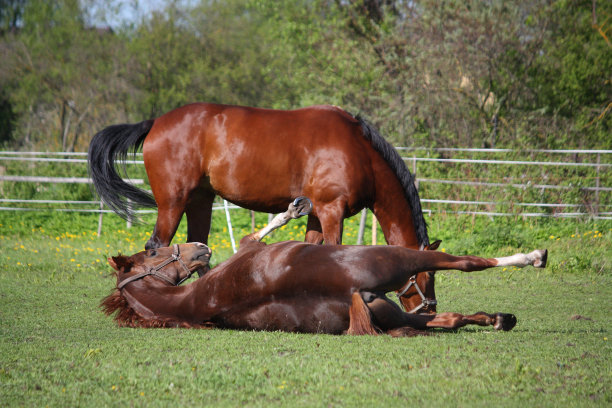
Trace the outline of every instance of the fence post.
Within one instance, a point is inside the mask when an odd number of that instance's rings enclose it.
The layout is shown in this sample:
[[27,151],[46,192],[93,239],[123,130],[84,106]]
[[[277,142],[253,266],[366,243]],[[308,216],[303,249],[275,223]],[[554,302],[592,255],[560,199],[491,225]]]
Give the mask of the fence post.
[[413,156],[413,173],[415,186],[418,191],[419,187],[419,182],[418,182],[416,174],[417,174],[417,163],[416,156]]
[[599,216],[599,199],[600,177],[600,172],[601,154],[597,152],[597,157],[596,176],[596,180],[595,201],[595,217]]
[[224,202],[224,207],[225,211],[229,234],[233,252],[235,253],[237,252],[236,247],[235,241],[234,239],[232,226],[231,221],[228,204],[227,200],[223,200]]
[[377,245],[377,221],[376,217],[373,212],[372,215],[372,241],[371,245]]
[[102,228],[103,214],[103,202],[104,201],[100,200],[100,211],[99,215],[98,224],[97,236],[100,237],[101,235]]
[[126,226],[128,229],[132,227],[132,207],[131,200],[128,199],[127,202],[127,213]]
[[357,241],[356,245],[363,245],[363,240],[367,215],[367,210],[368,209],[364,208],[361,213],[360,222],[358,233]]

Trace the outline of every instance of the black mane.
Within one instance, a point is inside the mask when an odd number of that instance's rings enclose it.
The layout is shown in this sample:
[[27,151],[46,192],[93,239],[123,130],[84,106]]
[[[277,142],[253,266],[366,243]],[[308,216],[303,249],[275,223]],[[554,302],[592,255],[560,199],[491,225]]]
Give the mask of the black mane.
[[388,164],[398,179],[403,188],[405,196],[409,203],[411,210],[412,218],[417,238],[419,245],[429,245],[429,239],[427,231],[427,225],[423,216],[421,204],[414,177],[407,168],[403,160],[394,147],[383,138],[378,132],[376,128],[358,114],[355,118],[360,122],[364,137],[369,141],[374,149],[379,153]]

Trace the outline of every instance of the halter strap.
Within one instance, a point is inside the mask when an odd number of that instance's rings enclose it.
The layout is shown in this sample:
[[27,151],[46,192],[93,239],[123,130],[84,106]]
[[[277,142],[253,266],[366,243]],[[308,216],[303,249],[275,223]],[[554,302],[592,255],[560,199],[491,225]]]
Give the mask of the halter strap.
[[[128,284],[132,282],[143,278],[147,276],[153,276],[165,281],[174,286],[178,286],[186,280],[190,278],[193,272],[189,271],[189,269],[182,259],[180,253],[179,244],[173,244],[173,254],[167,259],[154,267],[149,267],[146,271],[129,277],[120,282],[116,287],[120,290]],[[171,263],[175,261],[179,263],[183,269],[183,270],[187,272],[187,276],[176,283],[162,274],[158,272]]]
[[[428,299],[425,297],[416,280],[416,275],[414,275],[409,278],[409,281],[407,285],[397,293],[398,300],[402,296],[413,286],[414,286],[417,292],[421,298],[421,304],[420,304],[411,310],[406,312],[410,313],[414,313],[427,306],[433,306],[437,305],[437,299]],[[404,305],[400,302],[401,306],[405,309]],[[431,272],[427,272],[428,274]]]

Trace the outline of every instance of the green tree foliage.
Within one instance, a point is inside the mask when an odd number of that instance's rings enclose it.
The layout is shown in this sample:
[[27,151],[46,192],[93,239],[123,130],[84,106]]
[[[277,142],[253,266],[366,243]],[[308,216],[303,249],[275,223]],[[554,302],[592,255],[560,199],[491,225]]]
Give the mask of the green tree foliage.
[[27,0],[0,0],[0,33],[5,33],[17,29],[19,22],[23,15],[24,7]]
[[88,134],[93,131],[92,125],[99,125],[116,117],[108,117],[109,112],[121,114],[123,112],[108,107],[115,86],[120,86],[115,72],[122,59],[118,56],[116,39],[106,30],[85,27],[78,1],[74,0],[51,2],[31,0],[26,4],[23,26],[18,34],[5,39],[4,46],[12,56],[7,64],[7,70],[2,72],[5,81],[14,83],[10,99],[17,116],[17,142],[27,145],[41,145],[44,149],[65,150],[74,150],[77,146],[82,149]]
[[541,52],[525,77],[533,96],[522,108],[527,111],[536,111],[540,118],[550,118],[563,124],[569,135],[563,138],[558,138],[556,127],[551,128],[552,139],[557,138],[563,143],[567,143],[567,138],[583,147],[598,145],[605,148],[611,148],[612,117],[610,110],[612,106],[612,45],[608,36],[612,27],[612,3],[581,0],[565,0],[556,2],[546,10],[547,16],[540,16],[540,22],[545,17],[549,27]]
[[394,143],[439,146],[566,146],[610,148],[612,47],[608,37],[612,21],[612,7],[609,2],[578,0],[469,1],[337,0],[234,0],[168,1],[165,6],[134,21],[114,25],[112,29],[91,23],[97,21],[116,21],[126,1],[101,2],[97,0],[5,0],[0,3],[1,30],[0,49],[5,57],[0,66],[0,124],[4,122],[0,142],[26,148],[84,150],[92,134],[108,124],[152,118],[183,104],[200,101],[289,109],[314,104],[334,104],[369,117]]

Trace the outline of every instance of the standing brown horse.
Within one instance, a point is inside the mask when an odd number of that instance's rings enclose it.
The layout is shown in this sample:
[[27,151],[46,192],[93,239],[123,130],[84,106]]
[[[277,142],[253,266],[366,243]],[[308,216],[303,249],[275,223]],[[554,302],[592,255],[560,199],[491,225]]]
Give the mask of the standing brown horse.
[[[152,249],[169,245],[184,212],[187,217],[188,241],[208,242],[213,200],[217,194],[242,207],[257,211],[279,213],[294,196],[307,196],[313,201],[314,209],[307,220],[306,242],[340,244],[344,219],[367,207],[376,215],[388,243],[415,249],[428,249],[430,244],[414,179],[397,152],[368,122],[334,106],[318,106],[288,111],[199,103],[180,107],[157,118],[139,123],[110,126],[94,136],[89,147],[89,168],[96,190],[107,205],[122,216],[129,216],[130,204],[158,207],[158,215],[154,231],[145,248]],[[146,169],[154,198],[122,180],[115,167],[115,161],[124,161],[131,149],[136,151],[141,145]],[[425,273],[417,276],[415,285],[408,286],[401,299],[407,310],[435,311],[434,275]]]
[[395,336],[411,334],[412,329],[444,328],[455,329],[470,324],[492,326],[496,329],[511,330],[517,322],[513,314],[480,312],[472,315],[449,313],[421,315],[406,313],[386,297],[386,292],[400,289],[410,277],[424,271],[448,269],[475,271],[498,266],[528,266],[545,267],[548,252],[540,251],[501,258],[481,258],[473,256],[456,256],[436,251],[419,251],[397,246],[323,246],[291,241],[265,245],[259,241],[264,234],[256,233],[242,239],[239,251],[229,259],[208,272],[193,283],[183,286],[173,286],[189,275],[196,268],[205,267],[211,251],[204,244],[194,243],[150,250],[133,255],[109,258],[109,263],[116,270],[117,288],[101,303],[107,314],[118,312],[115,318],[120,325],[150,327],[201,327],[212,326],[226,328],[338,334],[374,334],[385,332]]

